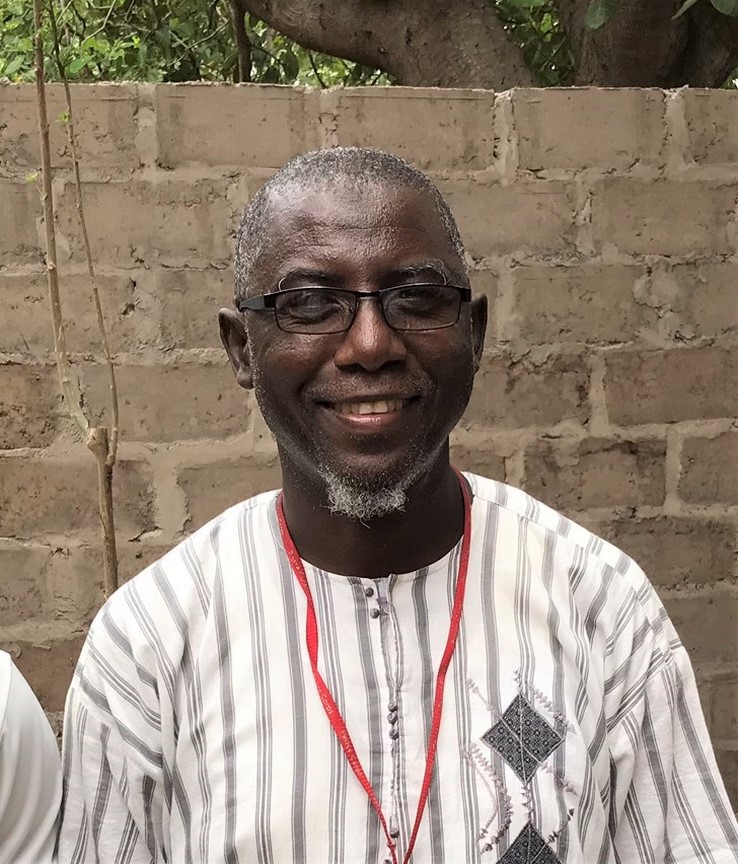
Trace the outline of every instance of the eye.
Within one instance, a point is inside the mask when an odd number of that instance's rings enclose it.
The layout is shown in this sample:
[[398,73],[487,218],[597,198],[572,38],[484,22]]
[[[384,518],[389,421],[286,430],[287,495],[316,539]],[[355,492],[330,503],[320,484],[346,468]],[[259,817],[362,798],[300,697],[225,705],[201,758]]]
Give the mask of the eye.
[[319,323],[336,318],[343,318],[347,313],[351,315],[351,305],[348,297],[331,289],[308,286],[308,287],[287,291],[277,300],[276,307],[280,322],[288,326],[292,324]]

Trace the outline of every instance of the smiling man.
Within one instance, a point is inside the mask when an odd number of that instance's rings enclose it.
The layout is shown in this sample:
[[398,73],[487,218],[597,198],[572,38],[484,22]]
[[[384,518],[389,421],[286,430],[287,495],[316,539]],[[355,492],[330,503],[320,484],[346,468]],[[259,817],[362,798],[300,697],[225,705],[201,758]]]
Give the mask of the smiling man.
[[200,530],[110,598],[91,628],[67,702],[65,741],[65,804],[60,846],[61,862],[231,862],[341,864],[500,862],[504,864],[606,864],[646,862],[737,864],[738,832],[714,761],[687,656],[653,590],[638,567],[620,551],[515,489],[452,468],[447,438],[467,405],[484,344],[486,298],[472,298],[457,227],[443,199],[427,178],[398,158],[369,150],[340,148],[301,155],[276,174],[254,198],[243,217],[236,251],[236,307],[220,312],[221,335],[239,385],[252,390],[278,444],[284,490],[248,499]]

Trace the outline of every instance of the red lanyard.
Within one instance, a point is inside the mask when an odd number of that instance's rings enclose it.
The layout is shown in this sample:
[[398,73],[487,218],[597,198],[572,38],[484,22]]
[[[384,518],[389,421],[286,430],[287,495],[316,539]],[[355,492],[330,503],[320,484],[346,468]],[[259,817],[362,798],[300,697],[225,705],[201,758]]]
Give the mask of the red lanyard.
[[[313,600],[302,561],[289,533],[284,513],[283,497],[280,493],[277,503],[278,520],[284,546],[294,574],[303,590],[307,601],[306,624],[306,642],[313,675],[321,702],[327,717],[341,745],[349,764],[365,791],[378,817],[385,834],[393,864],[398,864],[395,841],[391,837],[379,800],[362,767],[343,717],[318,669],[318,630]],[[471,500],[466,484],[457,470],[464,503],[464,530],[462,542],[460,563],[448,637],[437,675],[431,727],[428,743],[426,764],[416,816],[403,864],[410,861],[429,793],[440,727],[446,673],[456,645],[462,611],[469,557],[471,532]]]

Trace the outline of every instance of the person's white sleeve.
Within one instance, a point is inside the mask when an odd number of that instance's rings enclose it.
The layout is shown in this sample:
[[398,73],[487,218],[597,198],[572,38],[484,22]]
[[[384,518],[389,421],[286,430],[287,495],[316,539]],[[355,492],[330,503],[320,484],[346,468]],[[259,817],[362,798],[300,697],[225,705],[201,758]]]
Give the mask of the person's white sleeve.
[[678,640],[670,622],[664,617],[660,623],[669,645],[655,646],[649,667],[643,669],[637,697],[627,704],[610,731],[611,773],[611,831],[618,861],[681,864],[738,864],[738,827],[719,774],[700,704],[694,676],[685,650]]
[[60,762],[56,739],[39,703],[25,680],[7,654],[0,652],[0,864],[48,864],[52,859],[55,844],[62,790]]
[[58,864],[158,864],[165,861],[160,807],[155,792],[159,784],[138,757],[136,733],[130,716],[137,711],[123,698],[114,711],[108,702],[109,693],[104,676],[91,656],[89,636],[66,702],[63,753],[64,797],[58,849]]

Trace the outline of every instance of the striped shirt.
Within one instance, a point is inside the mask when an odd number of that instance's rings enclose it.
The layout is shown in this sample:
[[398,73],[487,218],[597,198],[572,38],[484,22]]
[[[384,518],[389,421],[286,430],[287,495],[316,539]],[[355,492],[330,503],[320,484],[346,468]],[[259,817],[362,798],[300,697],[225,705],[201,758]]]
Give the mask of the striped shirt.
[[[468,474],[473,491],[471,553],[461,629],[447,678],[437,757],[429,797],[412,860],[421,864],[555,864],[738,863],[738,831],[712,754],[688,657],[654,591],[639,568],[623,553],[516,489]],[[281,542],[273,492],[239,504],[197,532],[117,592],[97,615],[79,661],[66,706],[64,751],[65,797],[60,844],[61,863],[228,862],[244,864],[381,864],[391,857],[378,818],[350,767],[319,701],[305,643],[306,598],[293,576]],[[447,637],[459,561],[458,546],[428,568],[375,580],[339,576],[306,565],[320,632],[319,668],[345,719],[359,757],[380,801],[402,859],[411,833],[422,781],[437,669]]]

